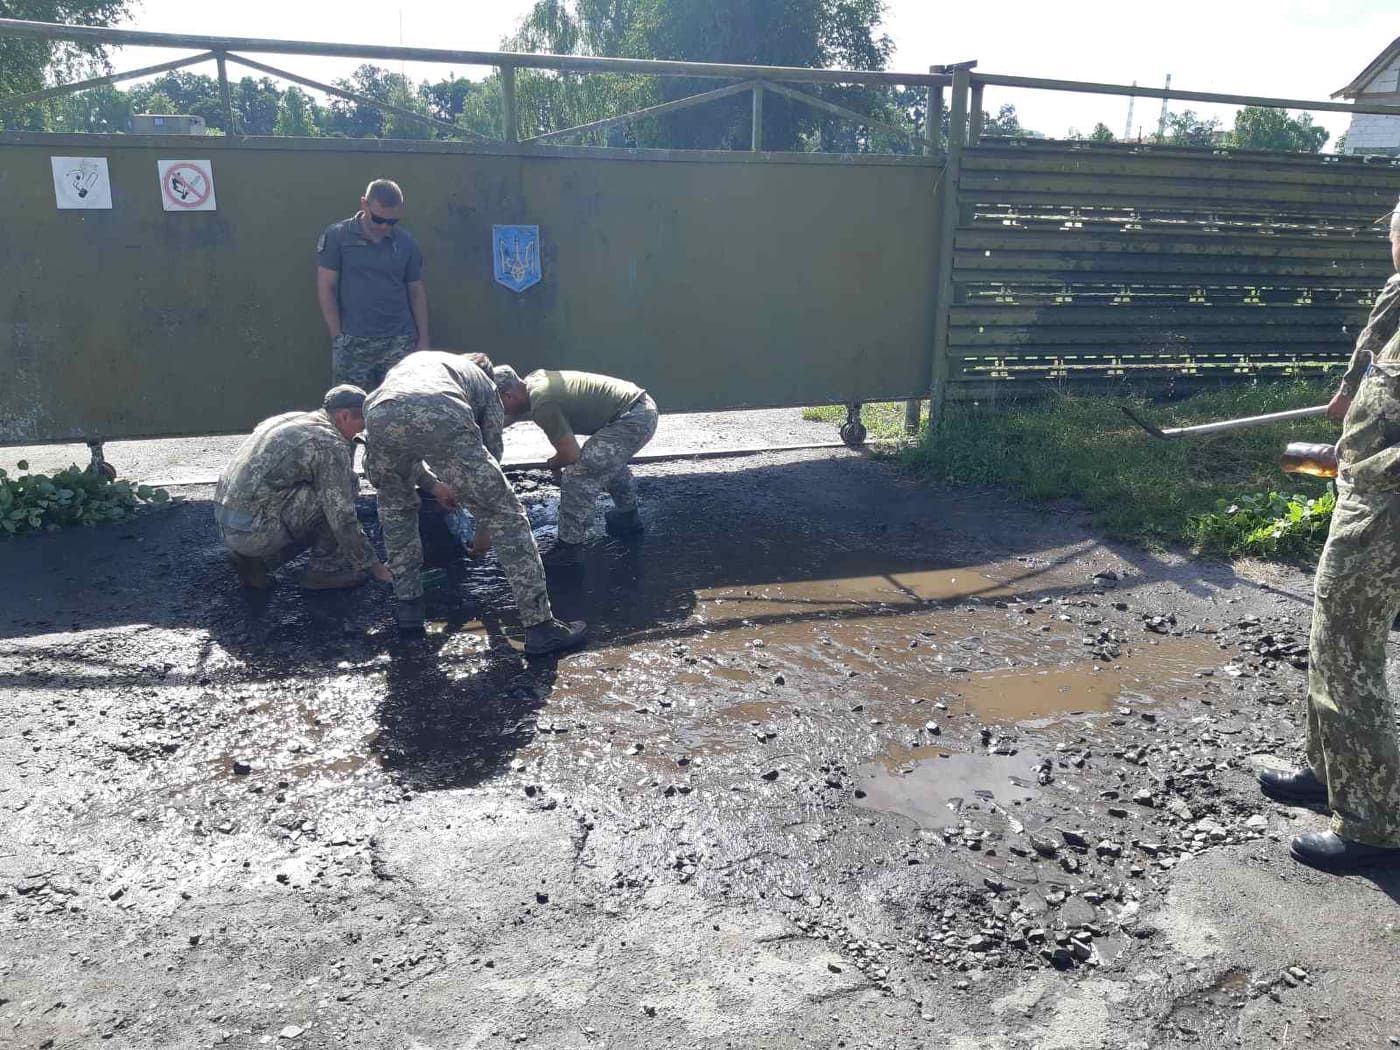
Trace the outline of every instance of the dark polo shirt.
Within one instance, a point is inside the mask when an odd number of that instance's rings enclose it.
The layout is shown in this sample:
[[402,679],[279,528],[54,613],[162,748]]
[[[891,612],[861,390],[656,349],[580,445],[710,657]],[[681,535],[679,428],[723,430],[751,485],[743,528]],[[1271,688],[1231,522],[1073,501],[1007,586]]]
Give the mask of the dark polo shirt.
[[349,336],[376,338],[417,335],[406,286],[422,279],[422,255],[418,243],[408,231],[397,225],[388,236],[376,242],[364,237],[357,215],[327,227],[317,245],[317,265],[340,274],[337,291],[342,331]]

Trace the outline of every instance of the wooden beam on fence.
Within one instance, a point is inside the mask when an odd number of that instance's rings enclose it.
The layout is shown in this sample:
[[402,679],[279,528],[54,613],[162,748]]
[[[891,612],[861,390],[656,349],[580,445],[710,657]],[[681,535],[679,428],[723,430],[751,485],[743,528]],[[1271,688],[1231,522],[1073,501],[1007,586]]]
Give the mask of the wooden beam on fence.
[[960,218],[959,189],[961,162],[967,134],[970,87],[970,71],[962,67],[954,71],[947,150],[941,182],[942,195],[937,236],[937,291],[934,304],[932,366],[929,424],[931,428],[941,422],[947,401],[949,380],[949,322],[955,288],[953,277],[955,239]]
[[908,129],[884,122],[865,114],[831,103],[812,95],[768,81],[760,81],[764,88],[782,96],[843,119],[870,127],[883,129],[905,138],[916,138],[915,134]]
[[246,57],[229,53],[226,57],[230,61],[303,86],[365,105],[414,119],[457,136],[465,136],[484,142],[493,141],[486,136],[472,130],[442,121],[427,115],[355,92],[300,76],[253,60]]
[[78,82],[63,84],[37,91],[0,98],[0,110],[7,110],[72,93],[175,70],[208,61],[216,57],[214,52],[207,51],[195,55],[130,71],[105,75]]
[[974,145],[979,142],[982,134],[985,116],[983,99],[984,93],[984,85],[978,81],[973,81],[971,87],[971,94],[969,104],[969,119],[968,144]]
[[645,108],[628,113],[538,135],[526,140],[525,143],[538,143],[574,134],[597,130],[650,117],[654,117],[750,91],[756,86],[757,81],[747,81]]
[[238,37],[223,37],[177,34],[0,18],[0,34],[126,46],[191,47],[203,50],[288,55],[308,55],[365,59],[544,69],[582,73],[610,73],[748,80],[758,78],[798,83],[884,85],[928,85],[949,82],[948,75],[770,66],[511,52],[471,51],[399,46],[365,45]]

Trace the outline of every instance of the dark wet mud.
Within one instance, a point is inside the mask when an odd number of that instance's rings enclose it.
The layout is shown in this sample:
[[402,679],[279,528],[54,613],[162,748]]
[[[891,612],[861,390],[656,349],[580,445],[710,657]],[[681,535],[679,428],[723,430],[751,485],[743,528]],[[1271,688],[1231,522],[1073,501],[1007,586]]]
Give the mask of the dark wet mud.
[[[558,615],[589,619],[595,644],[559,660],[527,661],[500,570],[438,549],[425,638],[398,638],[383,590],[302,595],[286,580],[271,596],[242,595],[221,558],[201,495],[127,525],[0,545],[1,810],[8,835],[0,854],[0,1046],[35,1046],[1043,1046],[1276,1045],[1279,1032],[1335,1034],[1336,1001],[1394,1028],[1394,1003],[1353,971],[1400,961],[1400,939],[1373,938],[1357,960],[1296,928],[1345,907],[1370,929],[1399,921],[1389,885],[1301,881],[1284,856],[1288,834],[1320,824],[1313,813],[1264,803],[1250,784],[1255,761],[1295,758],[1308,616],[1307,578],[1279,571],[1262,576],[1109,548],[1071,521],[988,494],[933,493],[857,456],[780,456],[649,469],[642,480],[648,536],[627,544],[596,535],[582,570],[550,576]],[[551,487],[531,476],[521,486],[549,543]]]

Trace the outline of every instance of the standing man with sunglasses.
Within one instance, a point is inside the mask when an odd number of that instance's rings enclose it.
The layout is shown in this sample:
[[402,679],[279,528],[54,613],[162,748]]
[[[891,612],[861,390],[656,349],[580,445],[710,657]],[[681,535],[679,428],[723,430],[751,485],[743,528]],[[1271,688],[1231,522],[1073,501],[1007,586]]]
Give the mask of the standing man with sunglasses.
[[328,226],[317,243],[317,296],[332,343],[332,382],[374,390],[390,367],[410,352],[429,348],[427,298],[422,279],[422,253],[413,236],[398,226],[405,199],[397,183],[383,178],[369,182],[355,216]]

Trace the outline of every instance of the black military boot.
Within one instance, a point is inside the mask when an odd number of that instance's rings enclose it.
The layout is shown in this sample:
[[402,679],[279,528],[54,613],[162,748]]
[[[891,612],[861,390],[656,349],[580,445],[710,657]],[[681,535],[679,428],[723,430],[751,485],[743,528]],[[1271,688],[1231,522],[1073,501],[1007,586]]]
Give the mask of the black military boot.
[[1263,793],[1269,797],[1280,801],[1314,803],[1327,803],[1329,795],[1327,787],[1310,767],[1296,770],[1262,770],[1256,775]]
[[262,559],[244,555],[234,552],[229,552],[229,559],[236,571],[243,586],[258,590],[266,590],[271,588],[274,582]]
[[317,570],[309,568],[305,570],[298,581],[301,588],[308,590],[326,590],[347,589],[361,586],[369,577],[368,571],[357,571],[346,566],[338,569]]
[[542,564],[547,567],[569,567],[578,566],[583,563],[583,544],[558,541],[542,558]]
[[424,633],[424,622],[426,613],[424,599],[420,597],[412,600],[397,600],[394,609],[394,617],[399,632],[406,635],[415,635]]
[[645,531],[645,527],[636,508],[626,510],[613,510],[605,513],[606,531],[612,537],[625,537],[638,535]]
[[529,655],[542,655],[569,650],[581,645],[587,640],[588,630],[586,623],[579,621],[567,622],[556,619],[552,619],[526,628],[525,653]]
[[1290,855],[1298,862],[1332,874],[1344,875],[1378,867],[1400,867],[1400,848],[1375,846],[1345,839],[1330,831],[1301,834],[1294,838],[1290,846]]

